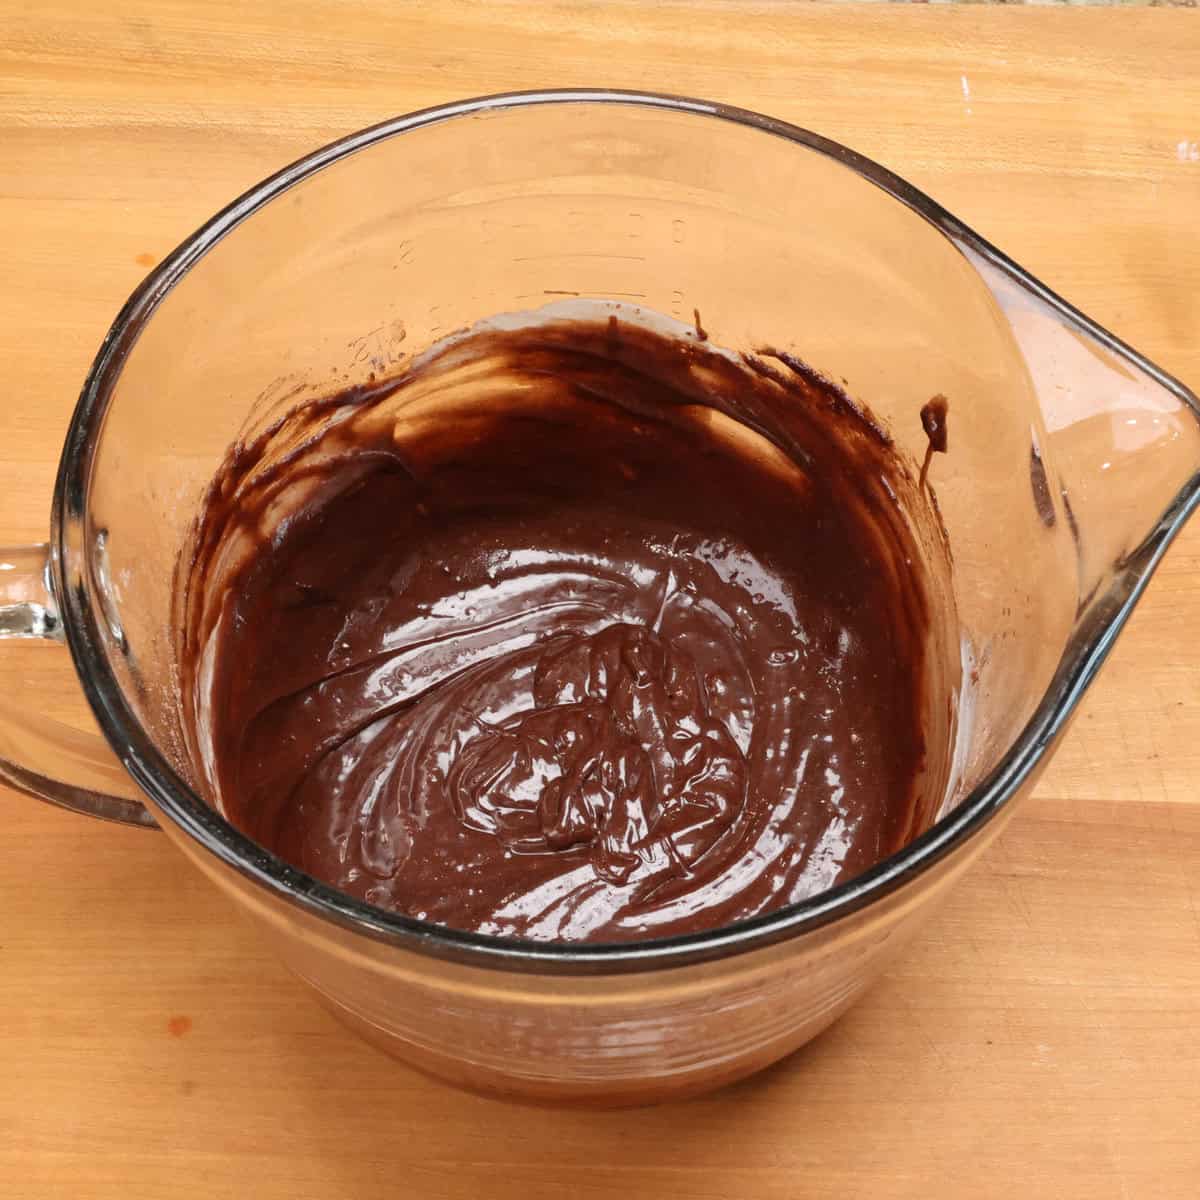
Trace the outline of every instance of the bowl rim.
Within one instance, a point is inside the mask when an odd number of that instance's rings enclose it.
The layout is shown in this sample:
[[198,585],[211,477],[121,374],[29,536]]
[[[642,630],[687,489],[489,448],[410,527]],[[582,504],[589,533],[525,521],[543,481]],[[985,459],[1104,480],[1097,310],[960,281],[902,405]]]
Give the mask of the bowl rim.
[[1074,308],[919,190],[874,161],[830,139],[787,122],[729,105],[665,94],[609,89],[556,89],[500,93],[418,110],[345,136],[291,163],[242,194],[188,237],[145,278],[116,316],[89,371],[67,432],[56,483],[51,521],[51,568],[67,639],[84,691],[106,739],[155,808],[211,855],[255,886],[325,921],[388,945],[470,965],[547,974],[605,975],[681,966],[746,952],[820,929],[897,892],[967,843],[1001,811],[1029,779],[1099,669],[1163,553],[1200,498],[1200,472],[1181,489],[1141,545],[1124,558],[1109,587],[1077,625],[1050,686],[1020,735],[988,776],[923,834],[867,871],[827,891],[759,916],[704,932],[618,943],[538,942],[456,930],[363,903],[291,866],[244,835],[198,796],[158,751],[123,695],[103,650],[99,616],[88,598],[85,540],[89,483],[107,407],[126,358],[159,303],[205,253],[245,219],[295,185],[352,154],[407,132],[475,114],[540,105],[593,104],[650,108],[698,118],[726,121],[779,137],[839,162],[927,220],[959,247],[981,256],[1089,337],[1142,370],[1196,412],[1200,404],[1184,386]]

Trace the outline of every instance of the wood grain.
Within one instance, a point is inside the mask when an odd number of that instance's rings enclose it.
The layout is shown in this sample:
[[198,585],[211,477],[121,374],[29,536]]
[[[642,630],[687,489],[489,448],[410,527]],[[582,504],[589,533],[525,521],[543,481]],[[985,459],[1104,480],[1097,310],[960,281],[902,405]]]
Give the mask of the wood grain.
[[[854,1012],[808,1050],[753,1082],[686,1106],[599,1115],[525,1110],[461,1095],[412,1075],[344,1035],[263,952],[226,902],[154,836],[83,821],[4,792],[0,925],[0,1195],[17,1197],[354,1196],[380,1192],[437,1197],[823,1197],[1193,1197],[1200,1188],[1200,1076],[1194,1033],[1200,1020],[1200,677],[1200,525],[1181,536],[1035,797],[910,953]],[[9,542],[43,538],[57,449],[81,379],[111,317],[147,268],[231,196],[314,145],[397,112],[479,92],[575,82],[658,88],[728,100],[793,120],[849,143],[912,179],[1070,298],[1194,387],[1200,380],[1200,18],[1185,10],[1073,11],[708,2],[702,4],[211,2],[196,0],[104,6],[0,1],[0,344],[7,393],[0,409],[0,528]],[[38,647],[22,661],[59,670]],[[52,702],[69,714],[73,701],[60,685]]]

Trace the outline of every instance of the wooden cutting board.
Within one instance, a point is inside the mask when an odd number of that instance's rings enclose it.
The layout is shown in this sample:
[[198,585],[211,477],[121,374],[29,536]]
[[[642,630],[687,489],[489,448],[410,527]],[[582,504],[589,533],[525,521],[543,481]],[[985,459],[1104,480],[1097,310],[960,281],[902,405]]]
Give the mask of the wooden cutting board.
[[[649,1197],[1194,1197],[1200,1189],[1200,524],[1174,548],[1036,796],[883,984],[818,1043],[754,1081],[690,1104],[622,1114],[533,1111],[469,1097],[420,1078],[345,1035],[273,962],[228,904],[156,835],[105,826],[0,792],[0,1195],[7,1197]],[[829,8],[789,3],[366,3],[176,0],[108,5],[0,0],[0,529],[8,542],[43,538],[57,449],[81,379],[111,317],[147,268],[231,196],[313,146],[397,112],[472,94],[548,84],[602,84],[690,93],[760,109],[845,141],[913,180],[1071,299],[1194,387],[1200,385],[1200,15],[1193,11],[874,6]],[[1,686],[48,652],[0,647]],[[70,688],[59,685],[44,702],[70,711]]]

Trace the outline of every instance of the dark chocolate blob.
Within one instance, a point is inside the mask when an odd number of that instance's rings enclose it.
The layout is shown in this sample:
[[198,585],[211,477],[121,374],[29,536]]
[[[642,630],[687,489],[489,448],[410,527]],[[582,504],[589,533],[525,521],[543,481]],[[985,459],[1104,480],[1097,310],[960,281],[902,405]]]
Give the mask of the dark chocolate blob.
[[921,423],[929,442],[930,449],[939,453],[946,453],[948,449],[948,401],[944,395],[934,395],[921,409],[920,414]]
[[943,395],[939,394],[932,397],[920,410],[920,418],[923,429],[927,437],[927,447],[921,468],[919,480],[922,489],[925,485],[933,453],[948,453],[948,399]]
[[180,577],[185,636],[179,654],[196,750],[213,802],[254,839],[310,874],[375,905],[458,928],[537,939],[613,941],[713,928],[806,897],[868,868],[927,825],[937,798],[917,794],[925,747],[923,669],[929,613],[916,550],[886,478],[899,470],[888,437],[843,393],[790,356],[739,359],[688,337],[668,337],[614,318],[476,331],[426,355],[398,378],[308,403],[233,450],[213,485]]

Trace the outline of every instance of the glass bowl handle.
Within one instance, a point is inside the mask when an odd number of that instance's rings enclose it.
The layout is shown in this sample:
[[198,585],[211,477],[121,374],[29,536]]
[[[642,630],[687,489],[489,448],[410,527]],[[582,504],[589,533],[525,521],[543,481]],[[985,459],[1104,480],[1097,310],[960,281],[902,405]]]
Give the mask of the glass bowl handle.
[[[0,780],[24,792],[67,809],[104,819],[155,829],[155,819],[137,798],[137,788],[99,734],[84,732],[38,714],[20,710],[13,702],[14,669],[0,649]],[[58,645],[52,652],[66,653],[59,611],[49,584],[47,545],[0,547],[0,639],[36,639]]]

